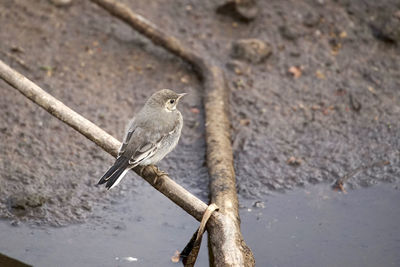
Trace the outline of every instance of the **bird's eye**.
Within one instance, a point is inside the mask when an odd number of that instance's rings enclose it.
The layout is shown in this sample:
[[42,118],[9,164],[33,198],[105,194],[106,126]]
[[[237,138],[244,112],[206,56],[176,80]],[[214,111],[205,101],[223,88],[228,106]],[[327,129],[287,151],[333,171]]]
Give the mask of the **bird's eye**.
[[175,102],[174,98],[173,100],[172,98],[169,102],[171,103],[169,104],[174,104]]

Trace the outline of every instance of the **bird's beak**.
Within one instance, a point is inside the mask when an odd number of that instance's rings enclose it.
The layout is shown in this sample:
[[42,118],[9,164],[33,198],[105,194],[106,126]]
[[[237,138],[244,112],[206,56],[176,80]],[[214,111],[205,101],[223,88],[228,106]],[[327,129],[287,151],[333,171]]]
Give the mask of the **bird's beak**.
[[181,93],[183,94],[178,94],[178,100],[184,96],[188,94],[186,93]]

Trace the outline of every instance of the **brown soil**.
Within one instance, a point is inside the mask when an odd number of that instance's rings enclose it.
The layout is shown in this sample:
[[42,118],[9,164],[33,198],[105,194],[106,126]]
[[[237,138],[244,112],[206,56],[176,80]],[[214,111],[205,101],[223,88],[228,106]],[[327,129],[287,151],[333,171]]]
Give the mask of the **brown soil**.
[[[191,46],[215,57],[226,71],[231,91],[231,102],[234,154],[240,196],[260,198],[271,190],[283,190],[312,183],[331,182],[358,167],[382,160],[390,161],[390,165],[368,170],[348,181],[354,186],[366,186],[379,182],[392,182],[400,178],[400,41],[388,35],[386,19],[400,10],[396,0],[377,3],[360,1],[258,1],[259,13],[254,21],[247,23],[240,22],[228,16],[216,14],[215,1],[168,1],[158,0],[126,3],[154,23]],[[179,147],[159,165],[179,182],[206,200],[208,180],[205,163],[204,119],[201,101],[202,87],[188,66],[155,45],[89,1],[74,1],[70,7],[56,7],[48,1],[5,0],[0,3],[0,58],[63,102],[121,140],[125,124],[151,93],[162,88],[170,88],[190,94],[181,105],[185,123]],[[92,207],[102,205],[106,208],[125,194],[135,192],[136,177],[132,174],[122,182],[118,190],[106,191],[93,185],[114,160],[86,139],[51,116],[1,81],[0,112],[0,216],[17,220],[59,225],[82,221],[92,215]],[[255,38],[270,42],[273,54],[259,64],[231,59],[231,42],[244,38]]]

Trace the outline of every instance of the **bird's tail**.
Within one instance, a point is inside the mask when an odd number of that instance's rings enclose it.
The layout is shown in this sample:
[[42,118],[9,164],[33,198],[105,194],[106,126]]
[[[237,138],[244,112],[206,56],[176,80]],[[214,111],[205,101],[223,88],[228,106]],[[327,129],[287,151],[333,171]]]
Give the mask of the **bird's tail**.
[[115,162],[113,166],[105,173],[99,181],[98,184],[102,184],[106,183],[106,189],[110,189],[118,184],[124,176],[129,169],[129,159],[125,157],[121,156],[115,161]]

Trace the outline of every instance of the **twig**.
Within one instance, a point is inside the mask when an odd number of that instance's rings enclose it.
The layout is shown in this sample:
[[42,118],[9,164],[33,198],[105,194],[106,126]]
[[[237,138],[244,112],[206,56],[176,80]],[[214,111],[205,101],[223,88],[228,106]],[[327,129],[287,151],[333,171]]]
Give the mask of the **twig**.
[[332,185],[333,189],[341,191],[345,193],[346,193],[346,191],[344,187],[344,183],[349,179],[351,178],[360,172],[375,167],[379,167],[387,165],[391,164],[390,163],[389,161],[378,161],[380,162],[376,162],[367,166],[361,166],[357,168],[340,178],[336,180],[336,182]]
[[210,204],[203,216],[201,223],[199,227],[193,235],[190,241],[189,242],[179,255],[183,262],[185,267],[193,267],[197,259],[198,253],[200,249],[202,238],[202,236],[205,230],[206,225],[210,217],[213,212],[218,210],[218,206],[214,204]]
[[162,47],[189,63],[194,69],[204,83],[205,95],[204,101],[206,121],[207,164],[210,176],[211,202],[218,205],[220,213],[226,215],[228,219],[224,223],[223,228],[228,230],[222,236],[211,228],[207,228],[210,234],[211,251],[213,264],[220,266],[255,266],[254,256],[244,241],[240,229],[240,224],[233,159],[230,132],[228,93],[223,71],[205,55],[199,53],[193,49],[187,47],[174,37],[159,29],[153,24],[134,12],[125,5],[113,0],[91,0],[115,16],[124,21],[137,31],[149,38],[154,44]]

